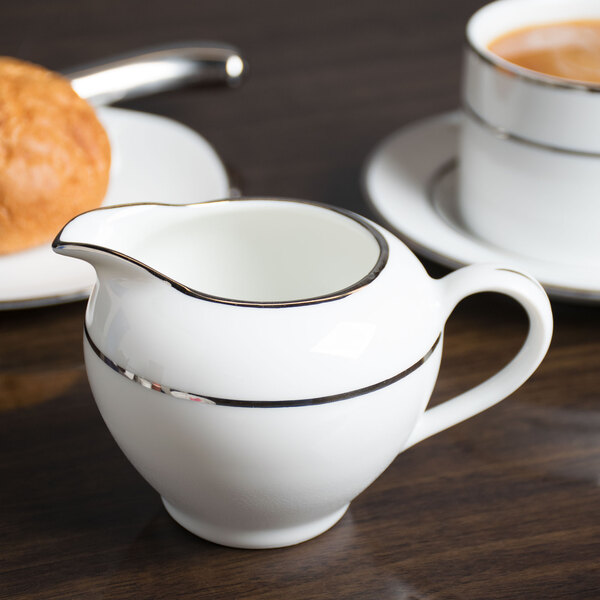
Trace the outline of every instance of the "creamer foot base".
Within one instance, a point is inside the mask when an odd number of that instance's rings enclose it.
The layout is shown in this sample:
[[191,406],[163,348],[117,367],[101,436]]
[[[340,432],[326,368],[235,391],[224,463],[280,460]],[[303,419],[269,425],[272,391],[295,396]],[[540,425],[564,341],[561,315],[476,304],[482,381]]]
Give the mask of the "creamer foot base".
[[163,498],[163,503],[170,516],[178,523],[193,534],[211,542],[231,547],[250,549],[265,549],[289,546],[306,541],[326,531],[338,522],[348,509],[349,504],[329,515],[318,520],[300,525],[279,529],[258,531],[228,530],[202,521],[183,512],[176,508]]

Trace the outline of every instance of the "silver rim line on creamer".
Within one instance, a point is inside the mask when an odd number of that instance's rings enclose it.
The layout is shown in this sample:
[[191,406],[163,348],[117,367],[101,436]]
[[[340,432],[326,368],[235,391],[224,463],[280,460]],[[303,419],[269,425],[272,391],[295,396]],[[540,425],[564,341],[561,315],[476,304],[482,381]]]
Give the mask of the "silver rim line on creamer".
[[114,256],[131,263],[145,270],[158,278],[167,282],[174,288],[187,295],[208,301],[235,306],[261,308],[280,308],[306,306],[341,299],[363,288],[376,279],[387,263],[389,255],[389,247],[383,235],[367,221],[357,214],[342,208],[304,200],[276,198],[246,197],[222,199],[199,203],[176,205],[161,203],[140,203],[102,207],[86,212],[92,212],[138,206],[164,206],[181,209],[203,205],[232,202],[283,202],[308,205],[333,212],[350,219],[359,224],[371,234],[379,246],[379,255],[377,261],[368,273],[353,284],[343,289],[319,296],[310,298],[285,301],[263,302],[246,301],[216,296],[202,292],[184,285],[147,265],[123,253],[96,245],[79,242],[65,242],[60,239],[68,224],[59,232],[52,244],[52,248],[71,247],[86,248]]
[[307,399],[271,401],[238,400],[213,397],[194,393],[176,390],[168,386],[152,381],[118,365],[104,354],[93,341],[86,326],[84,326],[85,337],[92,350],[101,361],[111,369],[128,380],[150,390],[156,391],[172,397],[212,405],[252,408],[285,408],[320,405],[349,399],[382,389],[406,377],[417,370],[430,358],[440,343],[441,337],[441,332],[432,346],[424,356],[408,368],[392,377],[372,385],[343,393]]

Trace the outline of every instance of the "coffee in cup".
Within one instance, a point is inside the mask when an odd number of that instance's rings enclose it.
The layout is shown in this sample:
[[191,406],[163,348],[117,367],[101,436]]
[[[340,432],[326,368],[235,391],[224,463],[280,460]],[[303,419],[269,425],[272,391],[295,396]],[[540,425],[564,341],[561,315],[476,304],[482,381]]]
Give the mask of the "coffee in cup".
[[568,80],[600,84],[600,20],[582,20],[580,21],[568,21],[522,28],[503,34],[488,45],[489,50],[504,60],[532,71]]

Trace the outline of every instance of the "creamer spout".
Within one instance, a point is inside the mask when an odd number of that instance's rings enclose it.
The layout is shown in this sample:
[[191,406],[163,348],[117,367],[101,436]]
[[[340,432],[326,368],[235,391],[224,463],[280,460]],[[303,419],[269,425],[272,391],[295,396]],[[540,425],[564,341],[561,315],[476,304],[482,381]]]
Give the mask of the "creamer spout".
[[139,226],[139,220],[143,220],[143,214],[149,210],[149,205],[131,205],[126,207],[119,206],[96,209],[79,215],[66,224],[53,241],[52,248],[56,253],[80,259],[92,264],[97,271],[107,267],[129,270],[133,267],[139,266],[139,262],[132,258],[135,249],[136,231],[146,231],[145,226]]
[[79,215],[66,224],[53,241],[52,248],[56,253],[84,260],[95,266],[98,260],[105,261],[107,256],[112,256],[114,251],[119,254],[117,249],[113,247],[110,231],[111,209],[97,209]]

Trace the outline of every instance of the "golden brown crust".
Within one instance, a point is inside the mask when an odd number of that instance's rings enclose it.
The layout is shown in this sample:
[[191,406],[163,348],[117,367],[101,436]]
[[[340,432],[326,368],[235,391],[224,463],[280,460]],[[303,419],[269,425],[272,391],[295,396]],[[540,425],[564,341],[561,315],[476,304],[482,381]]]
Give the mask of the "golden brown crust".
[[108,183],[110,163],[110,147],[107,135],[90,105],[76,94],[67,80],[44,68],[12,58],[0,57],[0,254],[22,250],[51,240],[66,222],[81,212],[97,207],[103,200]]

